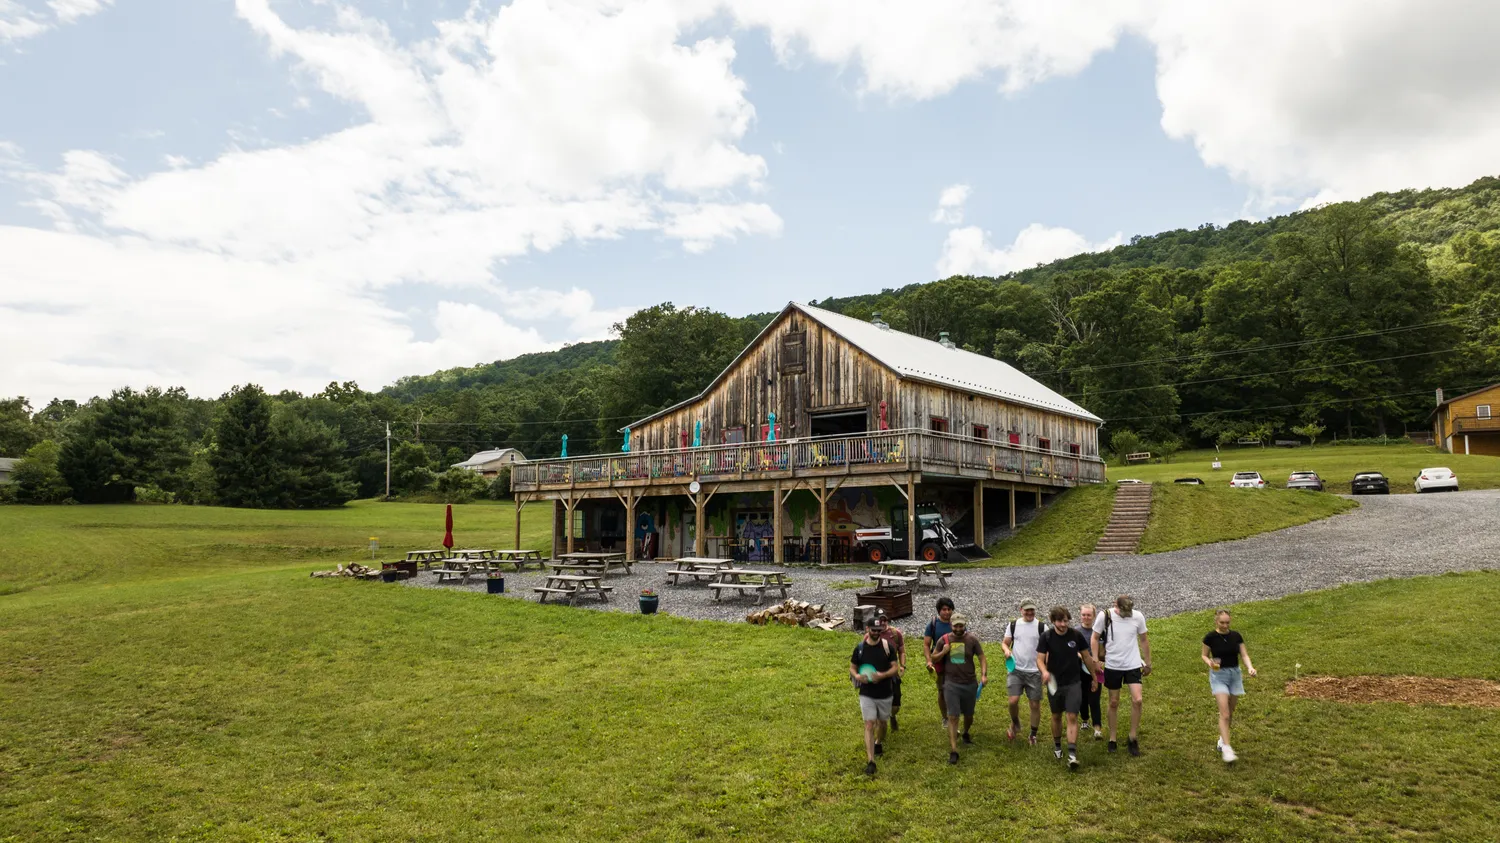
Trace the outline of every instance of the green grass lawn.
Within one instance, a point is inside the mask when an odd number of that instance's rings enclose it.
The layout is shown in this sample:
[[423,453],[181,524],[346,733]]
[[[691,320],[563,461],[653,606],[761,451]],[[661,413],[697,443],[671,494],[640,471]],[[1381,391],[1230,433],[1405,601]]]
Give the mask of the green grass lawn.
[[1500,488],[1500,457],[1447,454],[1434,448],[1404,445],[1344,446],[1320,445],[1316,447],[1283,448],[1231,447],[1221,452],[1222,469],[1212,470],[1213,450],[1187,451],[1175,455],[1171,463],[1108,466],[1109,479],[1133,478],[1148,482],[1170,482],[1179,477],[1196,476],[1208,483],[1227,486],[1234,471],[1260,471],[1270,487],[1283,487],[1289,474],[1296,470],[1315,470],[1324,480],[1330,493],[1348,493],[1353,476],[1362,471],[1380,471],[1391,479],[1392,492],[1411,492],[1413,480],[1422,468],[1442,466],[1450,468],[1459,476],[1461,489]]
[[1106,485],[1075,487],[1064,492],[1030,522],[1021,526],[1014,536],[986,548],[992,558],[974,564],[979,567],[1000,567],[1064,563],[1092,551],[1107,525],[1112,507],[1114,488]]
[[1153,490],[1151,517],[1138,550],[1143,553],[1163,552],[1201,544],[1237,539],[1313,521],[1356,508],[1357,502],[1330,494],[1298,490],[1246,490],[1214,485],[1192,486],[1155,484]]
[[[353,555],[385,509],[292,514],[145,507],[28,509],[27,560],[7,553],[0,566],[8,581],[49,583],[0,598],[0,840],[622,840],[755,839],[947,841],[1029,837],[1070,840],[1490,840],[1500,791],[1500,712],[1383,704],[1351,706],[1283,696],[1298,662],[1302,674],[1410,673],[1495,679],[1500,628],[1480,622],[1500,599],[1500,572],[1372,584],[1240,607],[1235,616],[1261,671],[1241,709],[1236,740],[1241,762],[1227,770],[1214,752],[1214,708],[1197,655],[1208,612],[1151,621],[1156,674],[1148,680],[1142,759],[1083,746],[1083,770],[1071,776],[1042,748],[1005,745],[1001,694],[981,698],[975,746],[950,768],[927,678],[913,673],[901,724],[873,781],[863,776],[857,707],[845,676],[852,635],[595,612],[497,597],[306,577],[307,569]],[[98,580],[45,576],[46,559],[77,559],[80,524],[111,523],[92,551],[114,560]],[[247,547],[308,548],[204,557],[204,542],[221,540],[214,516]],[[425,514],[390,510],[385,533],[432,541]],[[133,563],[129,547],[150,549],[150,562]]]
[[[401,559],[407,549],[439,547],[444,534],[444,505],[389,503],[369,500],[321,511],[276,511],[184,506],[0,506],[0,595],[39,586],[81,581],[116,582],[156,576],[175,577],[312,562],[331,568],[342,562],[369,561],[368,538],[378,537],[381,547],[376,559]],[[453,506],[456,546],[511,547],[514,541],[514,507],[507,501]],[[522,545],[539,549],[549,549],[551,507],[549,502],[523,508]]]

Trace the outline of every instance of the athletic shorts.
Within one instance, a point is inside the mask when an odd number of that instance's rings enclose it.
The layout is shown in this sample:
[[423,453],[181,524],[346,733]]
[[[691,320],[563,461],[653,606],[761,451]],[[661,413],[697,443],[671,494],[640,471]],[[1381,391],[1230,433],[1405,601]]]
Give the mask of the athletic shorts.
[[1106,667],[1104,684],[1106,689],[1114,691],[1120,690],[1123,685],[1139,685],[1142,681],[1142,672],[1140,668],[1122,671],[1110,669]]
[[1212,693],[1216,695],[1227,694],[1234,696],[1240,696],[1245,694],[1241,667],[1231,667],[1218,670],[1211,670],[1209,680]]
[[1049,701],[1051,712],[1055,714],[1071,713],[1077,715],[1081,709],[1083,696],[1081,684],[1076,682],[1065,685],[1059,685],[1056,693],[1049,693]]
[[978,690],[977,684],[961,684],[949,682],[944,684],[943,689],[947,712],[950,717],[961,715],[973,717]]
[[863,695],[859,695],[860,706],[863,719],[867,721],[888,721],[891,714],[892,697],[880,698],[875,698]]
[[1010,697],[1020,697],[1024,689],[1025,696],[1032,701],[1040,701],[1042,694],[1042,684],[1040,671],[1023,671],[1017,670],[1008,674],[1007,681],[1007,690]]

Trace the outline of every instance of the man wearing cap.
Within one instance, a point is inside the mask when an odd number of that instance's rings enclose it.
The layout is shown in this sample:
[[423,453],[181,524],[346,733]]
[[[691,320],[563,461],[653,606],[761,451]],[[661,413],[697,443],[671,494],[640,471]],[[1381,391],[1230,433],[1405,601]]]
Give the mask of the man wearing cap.
[[[962,739],[965,744],[972,744],[971,729],[975,705],[980,687],[987,682],[987,661],[980,639],[968,630],[966,617],[960,613],[954,613],[950,620],[952,631],[943,636],[933,654],[933,659],[944,663],[944,689],[950,745],[949,764],[958,764],[959,716],[963,717]],[[976,659],[979,665],[977,680],[975,666]]]
[[891,709],[892,679],[900,674],[901,668],[895,651],[888,642],[882,639],[880,631],[873,622],[866,627],[865,634],[852,653],[850,665],[850,676],[858,690],[867,755],[866,773],[872,775],[876,772],[875,757],[883,752],[882,743]]
[[882,640],[888,642],[891,648],[896,654],[900,670],[892,679],[893,687],[891,710],[889,721],[889,730],[893,732],[898,730],[898,715],[902,702],[902,678],[907,668],[904,635],[900,629],[891,624],[886,611],[880,610],[874,622],[881,635]]
[[1023,693],[1028,697],[1030,711],[1030,745],[1036,745],[1040,718],[1040,703],[1043,680],[1036,661],[1037,648],[1046,625],[1037,617],[1035,600],[1025,598],[1020,605],[1022,615],[1008,623],[1001,645],[1008,659],[1013,659],[1014,665],[1007,678],[1008,700],[1011,724],[1007,732],[1007,740],[1014,740],[1020,730],[1019,701]]

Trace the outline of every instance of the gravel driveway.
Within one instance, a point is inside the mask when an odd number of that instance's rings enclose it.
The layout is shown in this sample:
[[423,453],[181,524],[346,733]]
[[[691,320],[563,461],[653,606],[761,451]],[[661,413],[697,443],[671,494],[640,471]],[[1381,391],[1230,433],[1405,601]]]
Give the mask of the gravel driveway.
[[[896,622],[907,634],[920,634],[939,595],[951,596],[982,639],[994,640],[1023,597],[1033,597],[1044,607],[1060,603],[1074,607],[1085,601],[1105,604],[1117,593],[1131,593],[1147,618],[1316,590],[1347,583],[1457,571],[1500,569],[1500,490],[1436,494],[1362,497],[1360,509],[1313,523],[1240,540],[1142,556],[1085,556],[1064,565],[959,570],[946,590],[928,586],[914,593],[914,615]],[[609,604],[580,602],[579,606],[636,613],[638,590],[651,587],[661,596],[661,611],[688,617],[742,622],[745,614],[756,609],[750,597],[729,597],[715,604],[706,585],[670,586],[664,574],[671,563],[637,563],[630,575],[611,575],[608,583],[616,588]],[[871,566],[849,566],[832,569],[789,568],[794,598],[828,605],[831,611],[848,616],[855,601],[852,581],[863,580],[859,590],[867,590]],[[524,574],[506,572],[507,597],[533,599],[531,587],[542,584],[542,574],[530,569]],[[422,573],[410,586],[484,591],[484,582],[436,585],[434,574]],[[749,568],[775,567],[751,562]]]

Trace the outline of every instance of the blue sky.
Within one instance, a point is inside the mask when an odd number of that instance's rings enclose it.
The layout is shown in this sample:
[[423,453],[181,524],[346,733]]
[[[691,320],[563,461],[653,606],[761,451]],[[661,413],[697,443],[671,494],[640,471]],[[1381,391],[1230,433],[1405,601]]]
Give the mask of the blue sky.
[[992,275],[1166,229],[1265,215],[1381,189],[1459,184],[1500,169],[1496,99],[1454,55],[1481,50],[1497,13],[1457,3],[1390,3],[1374,12],[1341,0],[1285,17],[1276,3],[1229,2],[1210,10],[1172,0],[900,3],[895,0],[516,0],[512,3],[75,0],[0,0],[0,315],[32,352],[0,362],[0,394],[86,398],[121,385],[180,385],[212,395],[242,382],[313,391],[334,378],[376,387],[399,377],[597,338],[633,309],[665,300],[743,313],[775,309],[787,301],[869,292],[962,272]]

